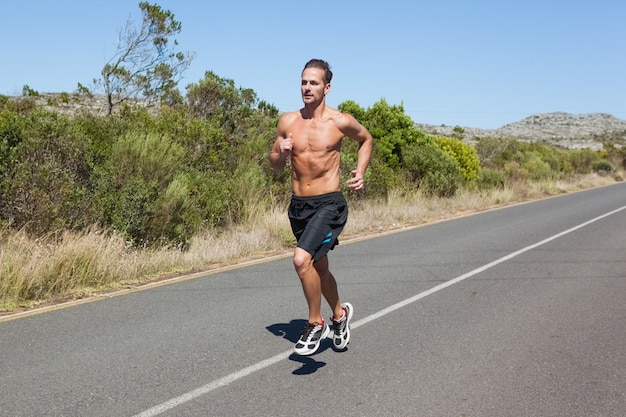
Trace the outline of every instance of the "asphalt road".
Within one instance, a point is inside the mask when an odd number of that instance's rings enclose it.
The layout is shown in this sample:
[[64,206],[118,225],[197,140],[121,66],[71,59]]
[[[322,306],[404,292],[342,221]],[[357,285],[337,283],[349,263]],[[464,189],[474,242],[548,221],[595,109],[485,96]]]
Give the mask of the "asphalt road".
[[469,417],[625,416],[626,410],[626,182],[452,220],[358,241],[344,242],[330,254],[331,268],[338,280],[342,298],[355,306],[352,341],[346,352],[334,352],[328,339],[314,357],[297,357],[289,354],[306,318],[305,302],[289,257],[281,257],[65,308],[0,320],[0,416],[294,416],[299,415]]

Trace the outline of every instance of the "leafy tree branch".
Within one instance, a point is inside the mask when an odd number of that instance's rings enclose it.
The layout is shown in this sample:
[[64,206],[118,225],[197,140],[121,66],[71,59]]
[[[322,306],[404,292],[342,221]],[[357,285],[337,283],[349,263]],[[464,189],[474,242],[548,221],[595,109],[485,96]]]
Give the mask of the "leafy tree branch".
[[115,54],[103,67],[101,83],[107,100],[108,114],[112,114],[115,107],[131,99],[142,100],[149,106],[165,101],[176,101],[180,99],[180,94],[176,88],[184,72],[189,66],[193,58],[193,53],[178,51],[178,43],[173,37],[181,32],[182,24],[175,20],[173,13],[168,10],[163,10],[159,5],[140,1],[139,6],[142,13],[142,20],[139,28],[129,19],[125,27],[119,33],[118,45]]

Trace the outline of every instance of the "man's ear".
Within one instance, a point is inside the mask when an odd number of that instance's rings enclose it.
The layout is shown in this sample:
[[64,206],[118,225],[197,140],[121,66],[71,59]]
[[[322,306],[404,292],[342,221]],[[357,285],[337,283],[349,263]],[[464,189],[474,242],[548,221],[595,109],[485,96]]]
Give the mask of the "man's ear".
[[328,92],[329,92],[331,88],[331,84],[329,83],[325,85],[324,90],[324,95],[328,94]]

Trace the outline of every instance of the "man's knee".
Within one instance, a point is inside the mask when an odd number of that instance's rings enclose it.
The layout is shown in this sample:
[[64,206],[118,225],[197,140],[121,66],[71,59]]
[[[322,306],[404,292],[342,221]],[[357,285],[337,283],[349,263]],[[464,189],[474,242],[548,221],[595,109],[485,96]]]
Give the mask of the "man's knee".
[[299,275],[306,273],[309,269],[313,267],[313,259],[311,255],[307,252],[297,247],[294,253],[293,261],[294,267]]

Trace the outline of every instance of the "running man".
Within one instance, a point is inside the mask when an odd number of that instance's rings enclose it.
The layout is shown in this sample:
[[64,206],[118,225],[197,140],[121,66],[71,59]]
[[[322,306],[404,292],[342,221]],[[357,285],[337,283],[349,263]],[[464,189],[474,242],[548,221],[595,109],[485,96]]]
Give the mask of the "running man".
[[284,114],[278,122],[275,142],[270,152],[270,161],[274,170],[283,170],[290,158],[293,195],[288,212],[292,230],[297,240],[297,246],[294,251],[293,264],[300,280],[309,311],[308,321],[294,349],[295,354],[310,355],[317,351],[323,338],[329,334],[330,328],[321,316],[321,300],[323,295],[332,310],[331,320],[334,328],[333,344],[336,350],[343,350],[350,341],[350,321],[353,315],[353,306],[349,303],[341,303],[335,278],[329,269],[328,253],[338,242],[337,238],[347,222],[348,208],[340,187],[340,154],[343,137],[349,137],[359,143],[357,165],[347,183],[350,189],[356,191],[364,189],[364,176],[371,157],[373,142],[372,136],[354,117],[326,105],[325,98],[331,88],[332,72],[328,63],[318,59],[313,59],[306,63],[301,76],[301,94],[304,105],[300,110]]

